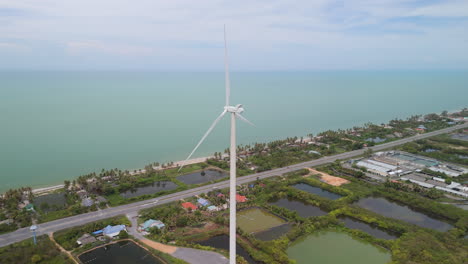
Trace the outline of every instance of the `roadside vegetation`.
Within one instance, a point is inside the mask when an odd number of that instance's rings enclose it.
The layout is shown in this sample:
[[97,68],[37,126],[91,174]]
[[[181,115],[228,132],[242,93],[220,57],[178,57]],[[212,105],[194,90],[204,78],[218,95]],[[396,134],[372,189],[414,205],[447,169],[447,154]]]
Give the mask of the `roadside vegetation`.
[[72,264],[74,263],[68,256],[61,252],[49,238],[48,236],[45,235],[37,237],[37,245],[34,245],[32,238],[16,243],[10,245],[2,248],[0,248],[0,263],[5,264]]
[[[305,169],[283,176],[255,182],[238,188],[238,192],[248,198],[248,202],[238,204],[238,210],[255,207],[261,208],[284,219],[292,225],[292,229],[282,236],[271,241],[263,241],[256,238],[254,234],[248,234],[238,227],[239,243],[258,263],[292,263],[285,251],[292,242],[305,235],[325,230],[335,230],[344,232],[357,239],[387,249],[391,254],[394,263],[445,263],[449,264],[463,263],[468,256],[468,245],[463,237],[468,230],[468,213],[459,208],[439,203],[431,199],[423,197],[412,191],[391,184],[390,182],[378,185],[365,181],[358,171],[344,168],[337,162],[318,169],[324,172],[347,179],[351,182],[336,188],[321,181],[318,175],[311,174]],[[163,221],[166,225],[165,230],[151,229],[148,238],[165,243],[173,241],[178,245],[213,250],[226,255],[228,251],[201,246],[197,242],[217,235],[228,234],[228,211],[210,212],[203,209],[192,212],[183,210],[179,203],[169,204],[140,211],[141,220],[156,219]],[[452,224],[453,228],[446,232],[441,232],[421,227],[399,220],[382,216],[353,204],[360,199],[372,196],[379,196],[408,206],[413,209]],[[362,231],[345,227],[338,219],[344,215],[398,235],[397,239],[391,240],[379,239]],[[304,218],[294,211],[270,203],[281,198],[287,198],[318,207],[329,213],[322,216]],[[339,199],[332,200],[297,189],[291,186],[302,182],[343,196]],[[211,191],[201,196],[215,205],[221,204],[226,201],[219,197],[219,192],[227,196],[227,190]],[[195,197],[187,200],[196,203]]]

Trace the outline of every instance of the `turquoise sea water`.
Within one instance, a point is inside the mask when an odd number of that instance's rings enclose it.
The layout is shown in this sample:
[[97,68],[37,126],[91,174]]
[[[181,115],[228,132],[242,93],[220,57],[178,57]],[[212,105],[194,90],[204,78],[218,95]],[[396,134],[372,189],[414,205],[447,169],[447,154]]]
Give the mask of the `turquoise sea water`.
[[[60,183],[65,179],[72,179],[82,174],[107,168],[135,169],[155,161],[175,161],[184,159],[212,122],[222,110],[224,103],[224,73],[79,72],[0,72],[0,191],[24,185],[36,187]],[[385,122],[395,117],[404,118],[410,115],[459,109],[468,105],[468,72],[324,72],[302,73],[235,73],[231,73],[232,83],[232,104],[243,103],[246,110],[245,116],[257,126],[251,127],[242,123],[238,125],[238,139],[240,143],[250,143],[320,132],[328,129],[347,128],[369,122]],[[224,119],[196,154],[200,156],[210,155],[215,151],[223,151],[228,145],[228,120]]]

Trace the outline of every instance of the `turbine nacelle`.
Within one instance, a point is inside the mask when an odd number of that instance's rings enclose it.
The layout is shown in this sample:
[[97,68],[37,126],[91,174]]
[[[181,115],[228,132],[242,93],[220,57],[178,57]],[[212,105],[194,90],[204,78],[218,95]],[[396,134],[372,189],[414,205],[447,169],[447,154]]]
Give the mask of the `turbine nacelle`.
[[227,113],[228,112],[233,113],[240,114],[244,112],[244,109],[241,104],[239,104],[235,106],[225,106],[224,109]]

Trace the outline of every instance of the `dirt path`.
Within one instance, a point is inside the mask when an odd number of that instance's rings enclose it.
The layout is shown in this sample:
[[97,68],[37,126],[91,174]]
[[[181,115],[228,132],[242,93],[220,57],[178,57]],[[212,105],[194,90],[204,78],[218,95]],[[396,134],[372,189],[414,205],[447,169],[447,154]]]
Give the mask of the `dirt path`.
[[132,214],[126,214],[127,218],[131,221],[132,225],[128,230],[129,232],[135,239],[140,241],[146,245],[161,252],[166,253],[192,264],[228,264],[228,259],[218,253],[210,251],[201,250],[190,248],[186,248],[167,245],[147,239],[137,230],[138,223],[137,222],[138,217],[136,212]]
[[74,263],[79,264],[79,262],[74,258],[70,252],[61,247],[62,246],[58,244],[55,240],[53,236],[53,233],[49,233],[48,235],[50,239],[56,246],[59,250],[67,255]]
[[171,255],[175,253],[178,247],[167,245],[157,242],[144,238],[139,240],[141,241],[141,242],[152,248],[162,252],[164,253],[171,254]]

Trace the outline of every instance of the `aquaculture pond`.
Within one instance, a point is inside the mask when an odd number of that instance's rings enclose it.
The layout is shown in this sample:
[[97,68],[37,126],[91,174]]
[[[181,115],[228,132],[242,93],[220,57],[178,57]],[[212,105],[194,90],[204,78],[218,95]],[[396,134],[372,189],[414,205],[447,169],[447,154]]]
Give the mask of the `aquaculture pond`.
[[48,194],[40,196],[34,198],[33,203],[34,205],[44,211],[51,211],[60,209],[64,208],[67,202],[66,201],[65,193],[50,193],[52,194]]
[[156,181],[158,182],[154,182],[150,185],[135,188],[119,194],[125,198],[130,198],[139,196],[144,195],[150,195],[159,192],[164,191],[168,191],[176,189],[178,186],[174,183],[170,181]]
[[282,236],[291,230],[293,224],[287,223],[279,226],[273,227],[267,230],[261,231],[254,234],[254,238],[264,241],[268,241],[276,239]]
[[385,239],[389,240],[398,238],[398,234],[387,230],[381,229],[380,228],[366,223],[350,217],[339,217],[339,221],[343,223],[347,228],[353,229],[357,229],[367,233],[377,238],[381,239]]
[[341,198],[342,196],[338,194],[324,190],[318,187],[313,186],[303,183],[299,183],[292,186],[297,189],[308,192],[312,194],[319,195],[319,196],[333,200],[335,200]]
[[177,179],[186,184],[198,184],[205,183],[211,181],[215,181],[224,178],[228,176],[228,174],[222,171],[212,169],[208,169],[208,170],[201,171],[188,174],[177,177]]
[[381,248],[376,247],[370,244],[353,238],[346,233],[331,231],[327,231],[305,236],[293,242],[287,250],[287,253],[290,259],[295,259],[297,264],[323,263],[330,264],[383,264],[387,263],[391,260],[391,256],[389,252]]
[[91,251],[82,254],[78,257],[82,263],[91,264],[132,264],[136,263],[141,264],[161,264],[163,263],[149,252],[131,241],[121,241],[116,243],[97,248]]
[[433,229],[439,231],[444,232],[452,228],[452,225],[447,223],[428,216],[422,213],[416,211],[410,208],[406,205],[401,204],[379,197],[369,197],[361,199],[357,202],[353,203],[361,207],[387,217],[393,218],[417,225],[421,227]]
[[237,212],[237,225],[245,232],[249,233],[253,233],[261,231],[275,227],[280,225],[286,222],[281,218],[270,213],[262,209],[258,208],[250,208]]
[[[227,235],[218,235],[205,240],[195,242],[197,243],[204,246],[209,246],[215,248],[227,250],[229,250],[229,236]],[[241,256],[249,263],[254,264],[258,263],[249,255],[247,251],[238,244],[236,246],[236,251],[237,255]]]
[[305,218],[315,216],[321,216],[327,214],[327,212],[314,205],[308,204],[296,199],[284,198],[283,198],[271,203],[273,205],[280,206],[278,207],[283,207],[290,210],[295,211],[299,214],[298,215]]

